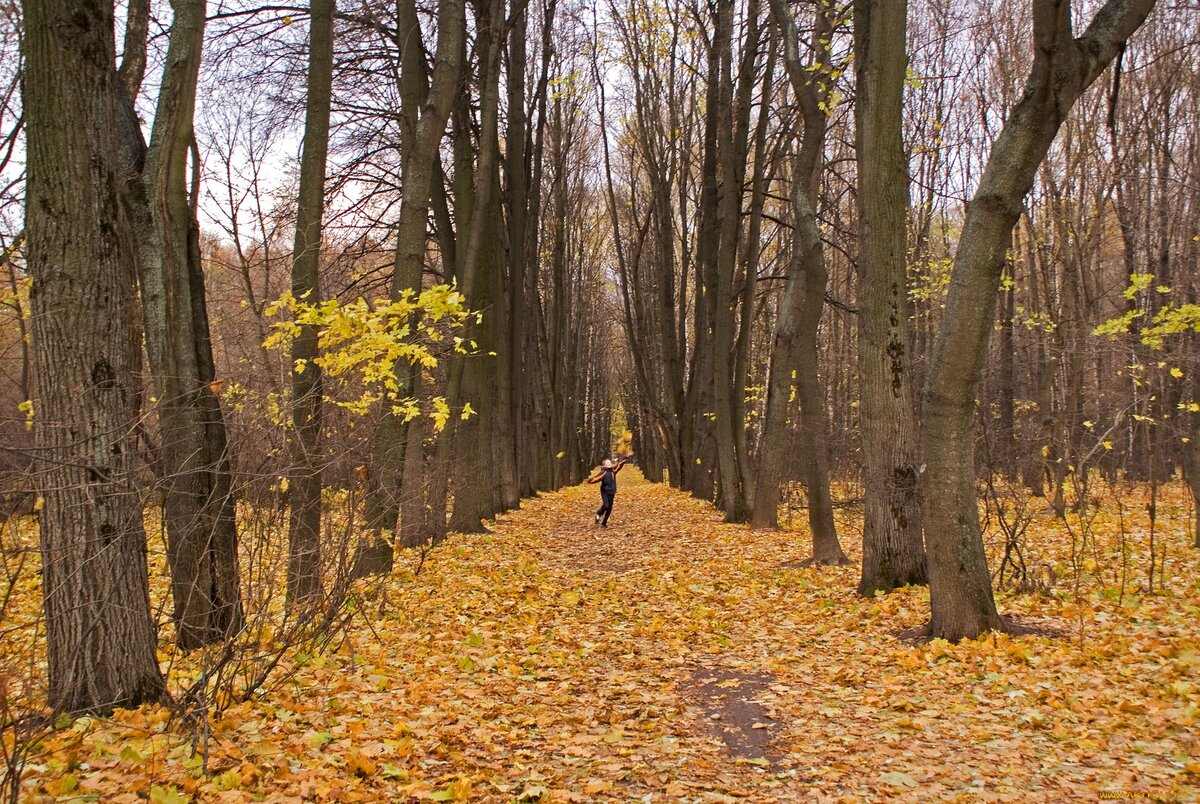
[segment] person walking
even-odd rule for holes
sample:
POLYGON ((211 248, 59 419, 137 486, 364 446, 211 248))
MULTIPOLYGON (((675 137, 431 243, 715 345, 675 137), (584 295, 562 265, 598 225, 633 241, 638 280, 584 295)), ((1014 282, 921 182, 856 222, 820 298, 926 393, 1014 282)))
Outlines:
POLYGON ((600 483, 600 488, 602 503, 595 516, 595 523, 607 528, 607 523, 613 507, 617 487, 616 476, 621 469, 633 456, 629 455, 622 459, 614 465, 612 459, 605 459, 596 474, 586 480, 590 484, 600 483))

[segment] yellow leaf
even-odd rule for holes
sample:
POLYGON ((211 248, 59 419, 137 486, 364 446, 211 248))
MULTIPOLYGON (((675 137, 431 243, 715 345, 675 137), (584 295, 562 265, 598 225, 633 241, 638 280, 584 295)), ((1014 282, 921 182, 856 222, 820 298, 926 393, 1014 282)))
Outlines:
POLYGON ((376 763, 370 758, 364 755, 361 751, 353 750, 347 755, 346 766, 351 773, 365 777, 370 777, 376 774, 378 767, 376 763))
POLYGON ((236 768, 231 768, 213 779, 213 783, 217 790, 226 791, 237 789, 241 787, 242 781, 240 769, 236 768))

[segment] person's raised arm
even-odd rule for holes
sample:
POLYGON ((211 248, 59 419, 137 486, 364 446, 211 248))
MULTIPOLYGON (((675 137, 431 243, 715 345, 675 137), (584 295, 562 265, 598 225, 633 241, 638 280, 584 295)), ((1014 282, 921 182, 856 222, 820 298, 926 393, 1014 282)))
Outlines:
POLYGON ((614 474, 620 471, 623 466, 630 460, 634 457, 632 454, 621 459, 617 464, 614 470, 614 474))
POLYGON ((594 484, 600 481, 603 475, 603 470, 599 470, 596 474, 589 478, 585 481, 590 484, 594 484))

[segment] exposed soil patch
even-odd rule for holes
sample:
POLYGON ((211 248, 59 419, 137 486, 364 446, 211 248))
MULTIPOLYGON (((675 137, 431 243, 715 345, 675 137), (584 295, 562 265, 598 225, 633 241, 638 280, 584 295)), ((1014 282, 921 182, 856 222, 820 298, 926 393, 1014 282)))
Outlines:
POLYGON ((772 679, 770 674, 745 672, 721 668, 698 667, 692 675, 696 685, 693 695, 702 712, 707 726, 722 739, 731 755, 746 759, 775 759, 769 749, 775 723, 761 699, 772 679))

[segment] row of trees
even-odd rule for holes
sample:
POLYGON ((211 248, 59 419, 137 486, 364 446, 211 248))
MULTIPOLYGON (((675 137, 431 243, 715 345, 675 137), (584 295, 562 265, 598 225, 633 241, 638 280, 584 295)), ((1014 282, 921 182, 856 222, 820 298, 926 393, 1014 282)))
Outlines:
MULTIPOLYGON (((774 524, 784 454, 798 455, 790 474, 806 485, 815 562, 842 563, 829 491, 827 412, 857 426, 859 468, 865 485, 862 594, 930 580, 933 635, 958 638, 1005 625, 995 611, 977 513, 975 433, 981 424, 990 441, 988 470, 1012 471, 1030 456, 1026 480, 1042 494, 1048 477, 1059 512, 1067 473, 1087 477, 1087 464, 1127 465, 1134 476, 1152 457, 1176 465, 1185 457, 1195 417, 1174 415, 1182 396, 1159 393, 1156 414, 1099 404, 1091 418, 1081 412, 1084 339, 1114 311, 1082 283, 1079 252, 1089 250, 1092 280, 1117 278, 1122 292, 1140 269, 1104 264, 1112 189, 1084 208, 1064 207, 1063 177, 1121 172, 1108 162, 1125 136, 1110 122, 1111 137, 1088 155, 1072 139, 1077 101, 1118 109, 1119 92, 1089 91, 1148 15, 1153 3, 1107 3, 1077 26, 1068 3, 1034 3, 1030 17, 1015 17, 1009 7, 932 5, 919 17, 919 35, 905 47, 907 10, 904 2, 800 5, 717 4, 708 37, 702 10, 629 1, 609 4, 614 54, 610 69, 622 71, 624 125, 614 127, 625 184, 609 195, 637 383, 639 441, 652 473, 664 467, 673 483, 716 502, 732 521, 774 524), (1017 340, 1036 345, 1037 388, 1023 398, 1039 437, 1018 449, 1017 340), (1157 433, 1156 450, 1134 439, 1122 449, 1102 438, 1103 463, 1080 435, 1100 421, 1111 430, 1157 433), (850 338, 826 328, 826 347, 844 347, 820 365, 820 323, 824 307, 853 307, 850 338), (858 386, 833 407, 821 384, 850 366, 858 386), (1004 334, 990 361, 999 371, 985 387, 1000 398, 976 401, 995 323, 1004 334), (845 296, 831 296, 828 240, 842 250, 845 296), (1046 160, 1063 125, 1069 127, 1054 156, 1092 159, 1083 171, 1046 160), (1036 239, 1040 265, 1020 262, 1022 237, 1036 239), (750 417, 741 389, 764 388, 750 417), (1035 234, 1022 234, 1017 223, 1044 215, 1035 234), (1017 311, 1016 294, 1031 294, 1031 307, 1017 311), (919 181, 914 205, 907 187, 910 171, 919 181), (794 416, 796 439, 789 444, 785 422, 794 416), (858 404, 854 420, 844 417, 850 400, 858 404), (837 101, 852 93, 852 115, 837 101), (912 70, 905 52, 919 53, 912 70)), ((1098 385, 1146 365, 1097 361, 1098 385)), ((1140 46, 1136 62, 1151 71, 1155 46, 1140 46)), ((1139 307, 1134 317, 1158 315, 1154 308, 1139 307)), ((600 97, 602 136, 610 131, 600 97)), ((1178 361, 1161 361, 1183 377, 1178 361)), ((1139 377, 1133 394, 1147 396, 1139 377)))
MULTIPOLYGON (((607 363, 588 350, 603 324, 600 253, 566 206, 584 182, 567 171, 574 111, 550 94, 552 5, 544 8, 537 60, 528 58, 527 13, 496 3, 467 4, 445 0, 430 18, 414 3, 366 5, 341 19, 336 51, 333 3, 314 3, 309 10, 306 99, 288 295, 278 305, 291 319, 272 337, 270 298, 280 295, 277 238, 241 234, 248 224, 265 234, 270 210, 259 202, 247 211, 239 144, 227 150, 224 212, 233 243, 208 244, 209 267, 224 258, 244 277, 236 304, 253 318, 258 341, 286 348, 286 359, 265 349, 239 367, 229 362, 236 333, 213 333, 199 221, 205 190, 195 117, 208 21, 204 0, 174 1, 166 51, 151 50, 152 3, 130 4, 118 65, 113 4, 29 2, 24 10, 26 138, 29 144, 25 222, 33 368, 33 452, 38 465, 51 706, 66 712, 132 704, 163 695, 147 589, 144 470, 163 501, 177 639, 184 650, 226 640, 243 625, 235 486, 254 457, 238 451, 257 440, 227 427, 225 406, 260 416, 257 425, 287 421, 276 459, 261 467, 282 478, 290 511, 287 603, 301 613, 321 602, 323 581, 322 475, 329 457, 362 456, 367 530, 350 570, 359 575, 390 571, 394 547, 437 543, 450 527, 467 532, 532 492, 575 481, 609 441, 607 363), (390 170, 396 193, 365 209, 391 231, 376 241, 393 257, 370 277, 385 283, 356 306, 359 276, 325 272, 326 166, 331 138, 384 141, 388 152, 338 167, 344 172, 390 170), (379 419, 358 450, 331 445, 325 425, 326 380, 340 377, 342 403, 379 419), (158 56, 162 68, 148 146, 135 116, 146 68, 158 56), (275 364, 258 386, 249 379, 259 362, 275 364), (499 115, 502 86, 509 98, 503 127, 499 115), (213 343, 226 353, 219 373, 213 343), (228 386, 249 400, 234 404, 228 386), (149 383, 143 383, 142 341, 149 383)), ((259 14, 233 14, 225 36, 241 36, 261 22, 259 14)), ((252 194, 262 177, 251 159, 252 194)))
POLYGON ((628 421, 646 474, 717 503, 729 520, 776 527, 781 484, 797 478, 806 488, 815 563, 842 563, 829 474, 858 471, 866 488, 861 594, 929 581, 932 635, 955 639, 1006 626, 994 607, 976 506, 976 468, 1018 474, 1062 509, 1064 479, 1091 466, 1164 480, 1177 464, 1195 467, 1194 371, 1183 330, 1194 329, 1195 242, 1187 227, 1196 92, 1181 89, 1188 11, 1161 11, 1155 35, 1125 44, 1153 8, 1152 0, 1109 0, 1079 24, 1066 1, 1034 0, 1028 26, 1008 8, 931 2, 909 19, 905 1, 656 3, 615 0, 597 8, 565 0, 312 3, 307 9, 209 8, 203 0, 173 0, 165 49, 152 33, 161 10, 149 0, 129 3, 118 60, 113 4, 27 0, 24 9, 25 233, 28 276, 33 429, 40 491, 51 705, 67 711, 129 704, 162 695, 148 598, 142 509, 150 488, 163 498, 177 638, 185 650, 225 640, 243 625, 237 496, 262 504, 284 491, 289 511, 287 601, 300 618, 332 582, 322 489, 362 485, 365 527, 346 574, 388 573, 396 548, 436 543, 451 529, 471 532, 527 495, 573 482, 610 447, 613 421, 628 421), (1169 90, 1189 99, 1170 115, 1150 99, 1169 90), (154 103, 148 146, 136 115, 154 103), (299 149, 298 171, 272 168, 299 149), (1179 140, 1164 151, 1148 129, 1179 140), (1092 86, 1119 57, 1110 85, 1092 86), (1090 334, 1107 321, 1111 342, 1090 334))

